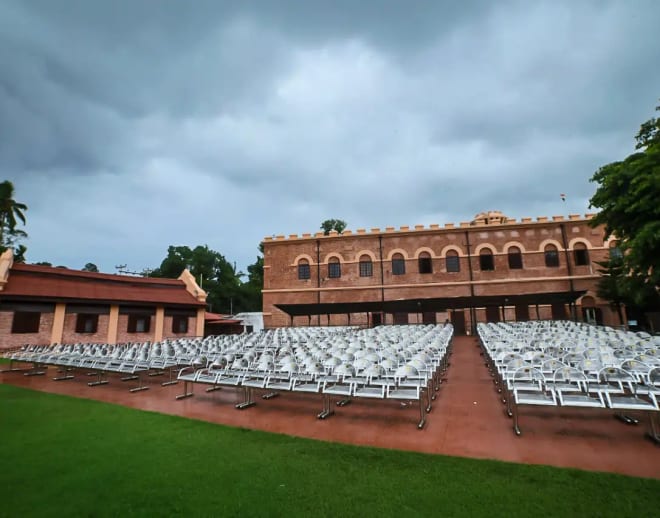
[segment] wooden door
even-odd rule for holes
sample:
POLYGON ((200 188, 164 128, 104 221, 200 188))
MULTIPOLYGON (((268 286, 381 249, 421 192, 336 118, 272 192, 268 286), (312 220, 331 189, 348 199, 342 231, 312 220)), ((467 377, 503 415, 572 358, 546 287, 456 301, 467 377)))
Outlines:
POLYGON ((464 310, 460 310, 453 310, 451 313, 451 322, 454 328, 454 335, 466 335, 465 315, 464 310))

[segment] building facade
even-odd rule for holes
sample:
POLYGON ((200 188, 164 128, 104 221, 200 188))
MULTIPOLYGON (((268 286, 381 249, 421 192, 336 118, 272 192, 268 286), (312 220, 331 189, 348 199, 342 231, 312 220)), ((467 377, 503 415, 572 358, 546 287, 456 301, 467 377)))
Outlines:
POLYGON ((187 270, 177 279, 156 279, 86 272, 61 268, 14 263, 10 250, 0 256, 0 349, 14 348, 26 344, 39 344, 91 342, 118 343, 122 342, 155 341, 173 337, 203 336, 206 294, 187 270))
POLYGON ((264 241, 264 277, 263 300, 264 325, 268 328, 292 325, 365 325, 452 321, 458 333, 471 331, 478 322, 568 318, 611 325, 622 325, 616 311, 595 295, 599 277, 597 261, 606 261, 610 253, 620 253, 613 240, 604 241, 604 229, 588 226, 592 215, 577 215, 514 219, 493 211, 477 215, 473 221, 453 224, 392 228, 337 232, 268 237, 264 241))

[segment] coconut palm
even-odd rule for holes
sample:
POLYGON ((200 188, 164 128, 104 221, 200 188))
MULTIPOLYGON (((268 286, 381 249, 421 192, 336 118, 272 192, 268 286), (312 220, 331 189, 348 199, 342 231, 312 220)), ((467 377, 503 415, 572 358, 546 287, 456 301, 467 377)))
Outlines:
POLYGON ((17 230, 16 226, 19 221, 25 224, 26 220, 24 213, 28 208, 25 204, 17 202, 14 198, 14 187, 11 181, 6 180, 0 183, 0 247, 5 248, 12 245, 16 237, 25 237, 26 235, 23 231, 17 230))

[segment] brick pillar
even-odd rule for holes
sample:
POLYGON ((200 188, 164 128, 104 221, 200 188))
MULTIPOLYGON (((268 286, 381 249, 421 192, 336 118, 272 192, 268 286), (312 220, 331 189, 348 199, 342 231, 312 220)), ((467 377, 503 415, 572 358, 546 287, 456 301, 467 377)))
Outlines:
POLYGON ((157 307, 156 312, 155 318, 154 341, 155 342, 161 341, 163 337, 164 325, 164 307, 157 307))
POLYGON ((204 323, 205 309, 200 307, 197 311, 196 322, 196 329, 195 336, 200 337, 204 336, 204 323))
POLYGON ((108 322, 108 336, 107 341, 109 344, 113 344, 117 343, 118 326, 119 316, 119 305, 111 305, 109 317, 108 322))
POLYGON ((51 344, 61 343, 63 336, 64 324, 65 320, 66 308, 66 303, 57 303, 55 307, 51 336, 51 344))

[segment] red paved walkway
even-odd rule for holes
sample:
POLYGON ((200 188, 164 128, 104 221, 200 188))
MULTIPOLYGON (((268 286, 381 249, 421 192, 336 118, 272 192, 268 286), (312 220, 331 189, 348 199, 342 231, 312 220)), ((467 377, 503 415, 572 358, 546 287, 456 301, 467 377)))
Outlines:
POLYGON ((639 476, 660 478, 660 448, 644 438, 648 422, 634 426, 626 425, 614 419, 609 411, 523 407, 519 413, 523 437, 516 437, 475 342, 471 337, 456 337, 447 381, 442 386, 423 431, 416 430, 417 407, 402 408, 397 402, 358 400, 348 406, 336 409, 336 415, 323 422, 314 417, 321 409, 320 395, 287 394, 267 401, 258 400, 257 406, 241 412, 232 407, 239 397, 232 388, 206 394, 203 386, 195 386, 195 397, 179 401, 173 398, 183 390, 182 384, 160 388, 161 377, 149 378, 151 390, 130 394, 125 383, 112 379, 109 385, 91 388, 86 385, 89 378, 82 376, 70 381, 56 382, 51 380, 53 368, 47 377, 25 377, 19 373, 0 374, 0 382, 56 393, 101 400, 138 408, 231 425, 332 441, 477 458, 485 458, 614 472, 639 476))

